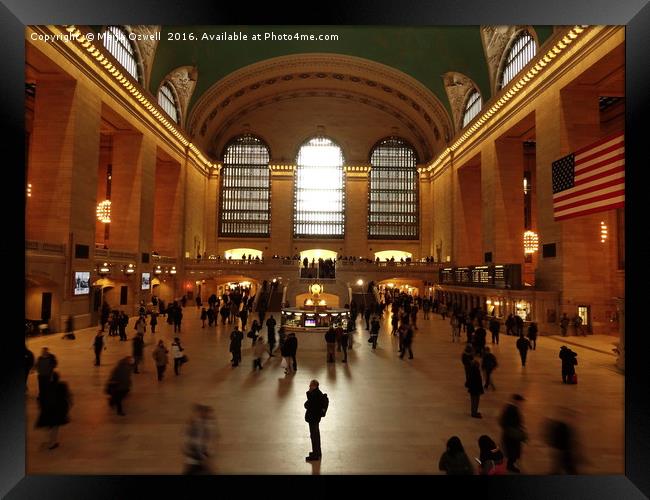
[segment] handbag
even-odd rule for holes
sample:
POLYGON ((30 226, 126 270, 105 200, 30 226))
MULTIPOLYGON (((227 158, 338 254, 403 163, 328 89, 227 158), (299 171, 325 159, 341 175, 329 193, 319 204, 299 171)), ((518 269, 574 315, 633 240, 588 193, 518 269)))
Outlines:
POLYGON ((576 373, 574 373, 571 378, 571 383, 573 384, 577 384, 578 382, 578 378, 576 373))

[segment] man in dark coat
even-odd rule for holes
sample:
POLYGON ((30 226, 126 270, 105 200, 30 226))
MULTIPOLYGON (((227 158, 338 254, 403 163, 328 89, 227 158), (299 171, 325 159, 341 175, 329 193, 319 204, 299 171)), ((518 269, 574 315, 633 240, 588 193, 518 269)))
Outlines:
POLYGON ((402 350, 400 355, 400 359, 404 359, 403 358, 408 349, 409 355, 409 359, 413 359, 412 344, 414 334, 413 329, 410 324, 406 324, 406 328, 402 340, 402 350))
POLYGON ((474 353, 471 344, 467 344, 464 351, 461 356, 461 360, 464 367, 466 380, 465 383, 466 387, 469 379, 469 375, 470 367, 471 363, 474 358, 474 353))
POLYGON ((107 387, 107 391, 110 396, 109 403, 110 407, 116 407, 118 415, 124 416, 125 414, 122 407, 122 401, 126 396, 130 390, 131 386, 131 375, 133 371, 133 366, 134 360, 130 355, 121 359, 113 370, 109 379, 107 387))
POLYGON ((327 345, 327 363, 335 362, 335 356, 336 334, 334 328, 330 327, 326 333, 324 337, 327 345))
POLYGON ((240 312, 239 315, 241 320, 242 326, 242 331, 245 331, 246 326, 248 318, 248 310, 246 306, 244 306, 240 312))
POLYGON ((530 351, 531 346, 530 341, 524 336, 522 331, 517 340, 516 345, 520 355, 523 368, 526 364, 527 353, 529 349, 530 351))
POLYGON ((523 424, 523 418, 518 405, 525 399, 520 395, 516 394, 512 396, 512 402, 507 404, 503 411, 499 421, 502 431, 502 441, 507 461, 507 469, 512 472, 519 473, 520 471, 514 463, 521 457, 521 444, 527 440, 527 436, 523 424))
POLYGON ((25 345, 24 349, 25 369, 25 388, 27 391, 27 382, 29 374, 33 368, 35 360, 34 355, 25 345))
POLYGON ((275 331, 276 321, 272 314, 266 322, 267 330, 267 339, 269 346, 269 351, 270 357, 274 355, 272 353, 276 342, 275 335, 275 331))
POLYGON ((483 351, 485 347, 486 341, 486 337, 487 333, 485 329, 481 326, 475 330, 473 338, 473 344, 476 355, 483 356, 483 351))
POLYGON ((471 406, 471 416, 474 418, 482 418, 481 414, 478 410, 480 397, 484 392, 482 379, 478 360, 474 359, 470 364, 469 369, 468 380, 466 384, 470 396, 471 406))
POLYGON ((36 423, 36 428, 46 427, 50 427, 50 437, 48 445, 48 449, 53 449, 59 446, 57 439, 59 426, 67 424, 69 420, 68 412, 72 402, 71 396, 67 384, 59 381, 59 373, 53 372, 52 377, 47 389, 39 403, 41 412, 36 423))
POLYGON ((515 322, 516 334, 517 335, 519 336, 523 334, 524 325, 524 321, 518 313, 514 318, 515 322))
POLYGON ((489 347, 485 347, 484 353, 482 359, 482 368, 485 374, 485 383, 484 388, 487 392, 489 386, 492 386, 493 390, 497 390, 496 389, 491 379, 491 374, 494 369, 498 366, 496 356, 491 352, 489 347))
POLYGON ((364 317, 366 325, 366 330, 368 330, 371 328, 370 327, 369 323, 372 312, 371 308, 370 307, 366 307, 364 311, 364 317))
POLYGON ((320 438, 319 423, 323 415, 324 403, 324 397, 319 388, 319 382, 316 380, 311 380, 309 387, 309 391, 307 391, 307 401, 303 404, 306 410, 305 417, 305 421, 309 423, 310 437, 312 446, 312 450, 306 458, 307 461, 313 461, 320 460, 322 455, 320 438))
POLYGON ((374 316, 371 322, 370 336, 370 340, 372 343, 372 349, 376 349, 378 337, 380 329, 380 324, 379 320, 377 316, 374 316))
POLYGON ((572 383, 573 376, 575 373, 575 365, 577 365, 577 354, 565 346, 562 346, 560 350, 559 356, 562 361, 562 380, 564 384, 572 383))
POLYGON ((238 366, 238 365, 241 360, 241 344, 243 340, 243 335, 241 331, 240 332, 236 325, 230 335, 230 351, 232 354, 232 366, 234 367, 238 366))
POLYGON ((528 340, 529 338, 531 344, 532 350, 536 350, 536 341, 538 333, 538 328, 536 323, 535 322, 531 322, 528 328, 528 340))
POLYGON ((38 375, 39 394, 38 398, 40 399, 43 394, 47 391, 54 369, 57 365, 57 360, 55 356, 49 352, 48 347, 43 347, 41 357, 40 355, 36 362, 36 368, 38 375))
POLYGON ((106 349, 103 335, 101 330, 99 330, 94 338, 91 346, 94 350, 95 358, 95 366, 100 366, 100 359, 102 351, 106 349))
POLYGON ((509 315, 505 322, 506 330, 506 334, 509 335, 514 335, 515 321, 513 314, 509 314, 509 315))
POLYGON ((297 369, 296 352, 297 354, 298 341, 294 332, 290 332, 285 342, 285 348, 288 356, 292 358, 293 369, 294 373, 297 369))
POLYGON ((133 339, 133 348, 134 368, 133 373, 139 373, 138 369, 138 365, 142 362, 143 358, 144 342, 144 337, 142 333, 137 333, 133 339))
POLYGON ((492 344, 499 344, 499 342, 500 322, 494 317, 490 319, 489 325, 489 329, 492 335, 492 344))

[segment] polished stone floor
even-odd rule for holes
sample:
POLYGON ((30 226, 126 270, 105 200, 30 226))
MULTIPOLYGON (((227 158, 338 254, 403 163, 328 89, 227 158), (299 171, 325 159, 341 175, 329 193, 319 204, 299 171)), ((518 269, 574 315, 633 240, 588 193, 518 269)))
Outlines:
POLYGON ((196 308, 185 309, 182 338, 189 361, 178 378, 169 367, 162 383, 156 380, 150 345, 162 337, 168 346, 174 334, 163 318, 155 335, 147 333, 144 373, 133 375, 133 387, 123 407, 128 415, 122 418, 109 409, 103 387, 116 361, 131 352, 131 344, 111 336, 100 367, 95 367, 91 344, 94 328, 79 332, 76 341, 62 340, 60 335, 31 339, 27 344, 37 357, 45 344, 58 357, 60 377, 69 384, 74 397, 70 423, 60 429, 60 447, 52 451, 43 446, 46 431, 33 428, 38 411, 36 399, 37 383, 35 374, 30 374, 26 404, 27 474, 179 474, 183 468, 183 434, 192 402, 211 405, 215 411, 215 434, 212 443, 213 468, 219 474, 438 474, 438 460, 450 435, 459 435, 470 458, 478 455, 477 438, 485 433, 499 441, 498 415, 512 393, 524 394, 523 413, 530 439, 524 446, 520 469, 527 474, 547 474, 551 469, 551 452, 544 442, 543 425, 546 418, 563 414, 565 406, 576 410, 570 418, 577 427, 584 461, 578 471, 585 474, 622 474, 624 470, 624 376, 615 370, 615 356, 572 345, 578 356, 579 385, 561 384, 558 339, 541 337, 523 369, 512 338, 501 335, 501 343, 493 349, 500 363, 493 377, 497 390, 481 397, 482 420, 471 418, 460 355, 465 344, 451 343, 449 323, 432 314, 429 320, 420 319, 413 346, 414 360, 398 359, 396 338, 389 335, 390 325, 384 320, 377 350, 372 352, 364 326, 358 321, 355 343, 346 365, 338 352, 337 364, 327 364, 323 334, 298 333, 298 372, 285 378, 279 357, 264 358, 264 371, 252 373, 250 338, 244 340, 243 364, 232 369, 228 349, 229 326, 202 330, 196 308), (327 416, 321 421, 323 458, 321 462, 304 462, 311 443, 302 405, 311 378, 317 378, 331 401, 327 416))

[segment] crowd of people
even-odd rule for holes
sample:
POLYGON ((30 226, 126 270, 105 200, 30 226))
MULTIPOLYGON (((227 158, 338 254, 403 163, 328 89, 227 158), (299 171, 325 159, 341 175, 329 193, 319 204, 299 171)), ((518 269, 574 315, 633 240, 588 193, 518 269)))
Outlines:
MULTIPOLYGON (((384 315, 390 318, 391 334, 398 338, 398 357, 413 359, 413 342, 418 326, 419 311, 423 311, 423 319, 428 320, 431 312, 440 314, 444 320, 448 313, 452 341, 460 344, 463 333, 466 337, 461 359, 465 375, 465 386, 470 396, 470 416, 482 419, 479 409, 480 397, 488 390, 496 391, 492 374, 498 366, 497 358, 488 345, 487 331, 491 332, 491 344, 499 345, 500 322, 478 307, 466 312, 456 305, 441 304, 437 300, 387 288, 381 291, 378 302, 350 303, 350 322, 331 326, 324 335, 326 363, 335 363, 338 352, 342 354, 341 362, 348 363, 348 351, 354 347, 353 334, 359 317, 361 328, 365 327, 372 350, 376 349, 384 315)), ((265 310, 247 327, 255 296, 249 296, 250 290, 237 287, 219 297, 214 294, 208 296, 206 308, 199 297, 196 302, 203 328, 216 326, 218 313, 222 318, 222 325, 232 325, 229 348, 233 368, 241 365, 244 336, 251 339, 252 371, 263 370, 263 356, 273 357, 279 354, 286 377, 297 372, 298 338, 281 324, 276 334, 277 322, 272 313, 267 319, 265 310), (266 325, 266 340, 261 332, 266 325)), ((163 301, 156 299, 157 310, 147 311, 142 302, 134 327, 132 355, 123 357, 112 370, 105 386, 109 406, 124 417, 123 401, 131 390, 133 374, 139 374, 146 345, 151 345, 158 381, 162 383, 168 364, 173 363, 175 376, 180 376, 182 367, 188 359, 179 335, 168 347, 162 339, 144 342, 148 325, 154 336, 157 315, 167 316, 167 321, 180 335, 183 310, 188 301, 185 297, 165 307, 163 301)), ((523 444, 528 440, 522 413, 523 396, 514 393, 498 419, 501 429, 500 446, 486 433, 478 437, 477 469, 469 458, 458 436, 451 437, 439 461, 439 469, 449 474, 487 474, 518 473, 523 444)), ((49 429, 47 448, 58 448, 58 428, 68 423, 72 397, 70 390, 57 371, 58 359, 45 347, 37 361, 29 350, 25 348, 26 367, 25 384, 32 367, 38 372, 39 402, 40 413, 35 426, 49 429)), ((209 473, 208 465, 209 421, 214 419, 211 408, 196 404, 187 426, 185 447, 186 473, 196 474, 209 473)), ((557 471, 574 474, 578 463, 574 428, 565 421, 548 420, 547 444, 555 450, 557 471)), ((330 400, 320 391, 318 381, 312 379, 307 396, 305 420, 309 423, 312 450, 306 459, 310 461, 320 460, 322 455, 318 423, 325 414, 330 400)), ((107 349, 103 331, 108 326, 109 336, 120 335, 120 341, 127 340, 128 317, 122 311, 112 310, 103 304, 100 326, 91 344, 97 366, 101 365, 101 354, 107 349)), ((531 321, 524 337, 522 318, 511 315, 505 321, 506 334, 518 336, 515 344, 520 356, 522 367, 526 366, 528 352, 536 349, 537 325, 531 321)), ((560 351, 562 383, 576 384, 577 354, 563 345, 560 351)), ((273 286, 265 282, 262 291, 270 292, 273 286)))

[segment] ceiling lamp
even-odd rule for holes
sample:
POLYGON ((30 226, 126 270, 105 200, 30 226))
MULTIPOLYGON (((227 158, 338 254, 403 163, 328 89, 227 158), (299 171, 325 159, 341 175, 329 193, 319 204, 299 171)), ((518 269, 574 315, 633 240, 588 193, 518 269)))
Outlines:
POLYGON ((105 200, 99 203, 98 203, 96 212, 97 214, 97 218, 100 222, 105 223, 111 223, 111 200, 105 200))
POLYGON ((524 239, 524 254, 532 254, 538 250, 538 235, 534 232, 529 230, 525 232, 523 237, 524 239))

